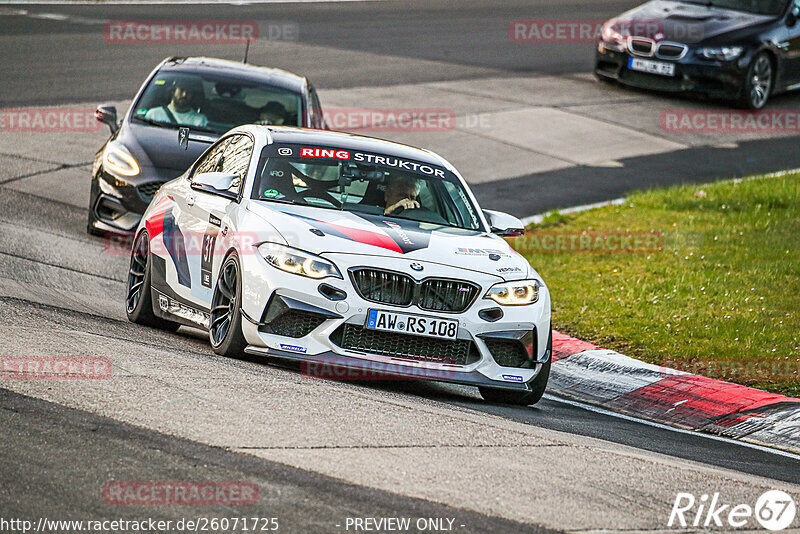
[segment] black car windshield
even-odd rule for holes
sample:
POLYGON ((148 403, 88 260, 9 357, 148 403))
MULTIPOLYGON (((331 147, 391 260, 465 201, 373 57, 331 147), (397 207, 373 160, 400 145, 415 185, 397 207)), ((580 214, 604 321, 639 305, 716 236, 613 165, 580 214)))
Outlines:
POLYGON ((134 108, 133 119, 153 125, 174 128, 186 126, 191 128, 220 134, 242 124, 256 124, 300 126, 302 115, 302 99, 299 94, 277 87, 244 79, 208 74, 162 72, 153 77, 134 108))
POLYGON ((685 3, 694 4, 720 8, 737 10, 761 15, 776 16, 782 15, 786 8, 789 0, 679 0, 685 3))
POLYGON ((459 179, 450 171, 436 166, 396 157, 357 152, 347 149, 334 149, 270 146, 265 148, 258 167, 252 198, 267 201, 303 205, 411 220, 422 223, 481 231, 481 224, 476 209, 459 179))

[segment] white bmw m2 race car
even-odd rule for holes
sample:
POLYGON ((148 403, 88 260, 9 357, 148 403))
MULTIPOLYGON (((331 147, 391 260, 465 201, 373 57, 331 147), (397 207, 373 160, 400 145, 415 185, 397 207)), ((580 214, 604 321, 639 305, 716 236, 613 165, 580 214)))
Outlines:
POLYGON ((552 346, 550 292, 536 271, 502 239, 522 232, 522 222, 507 214, 481 210, 466 183, 451 164, 431 152, 391 142, 347 134, 297 128, 248 125, 231 130, 210 147, 184 175, 165 184, 154 197, 135 232, 126 303, 130 321, 171 330, 182 324, 207 329, 214 352, 226 356, 257 355, 298 360, 309 370, 328 364, 364 376, 377 369, 391 377, 442 381, 477 386, 487 401, 529 405, 541 399, 549 376, 552 346))

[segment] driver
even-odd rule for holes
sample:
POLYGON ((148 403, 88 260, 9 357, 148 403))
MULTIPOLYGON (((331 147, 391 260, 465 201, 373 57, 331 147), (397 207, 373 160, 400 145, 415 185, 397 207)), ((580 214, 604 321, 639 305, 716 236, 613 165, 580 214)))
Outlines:
POLYGON ((170 104, 151 109, 146 113, 145 118, 153 121, 190 126, 205 127, 208 123, 207 117, 191 105, 203 97, 202 85, 194 80, 187 78, 179 78, 173 82, 170 104))
POLYGON ((255 124, 262 125, 283 125, 285 122, 287 114, 286 108, 278 102, 274 101, 269 101, 259 112, 259 120, 255 122, 255 124))
POLYGON ((417 199, 419 192, 419 185, 416 179, 406 176, 398 176, 389 178, 384 195, 385 215, 388 215, 401 209, 420 209, 420 204, 417 199))

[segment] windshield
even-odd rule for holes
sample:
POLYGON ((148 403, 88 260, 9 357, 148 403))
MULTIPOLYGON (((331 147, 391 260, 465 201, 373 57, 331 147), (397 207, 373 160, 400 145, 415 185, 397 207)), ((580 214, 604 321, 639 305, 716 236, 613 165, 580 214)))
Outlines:
POLYGON ((788 0, 680 0, 685 3, 716 7, 741 11, 762 15, 777 16, 782 15, 787 6, 788 0))
POLYGON ((241 124, 262 124, 300 126, 302 115, 302 100, 300 95, 277 87, 242 79, 206 74, 193 74, 169 72, 160 72, 151 81, 134 108, 133 119, 158 126, 175 128, 185 126, 193 129, 221 134, 241 124))
POLYGON ((395 157, 353 151, 348 149, 302 147, 297 145, 279 146, 272 145, 265 148, 258 167, 252 199, 349 211, 369 215, 385 216, 435 225, 481 231, 481 224, 475 208, 458 178, 451 172, 436 166, 395 157))

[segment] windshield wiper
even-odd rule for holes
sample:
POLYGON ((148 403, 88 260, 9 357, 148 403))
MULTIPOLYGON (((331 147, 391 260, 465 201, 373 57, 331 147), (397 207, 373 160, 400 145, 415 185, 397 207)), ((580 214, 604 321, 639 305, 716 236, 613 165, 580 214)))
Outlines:
POLYGON ((214 129, 206 127, 196 126, 177 123, 158 121, 139 116, 134 116, 133 119, 158 127, 166 127, 171 129, 188 128, 192 131, 204 132, 218 135, 221 133, 214 129))
POLYGON ((132 119, 139 121, 155 126, 160 127, 167 127, 172 129, 176 129, 180 128, 180 125, 168 122, 156 121, 152 119, 148 119, 144 117, 134 115, 132 119))
POLYGON ((195 131, 211 133, 219 135, 221 132, 211 128, 198 126, 193 126, 181 124, 177 125, 180 127, 185 127, 190 129, 190 131, 195 131))
POLYGON ((259 197, 258 201, 260 200, 268 202, 273 202, 294 205, 306 206, 309 204, 304 202, 302 203, 286 199, 266 198, 259 197))

